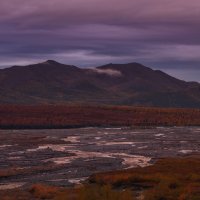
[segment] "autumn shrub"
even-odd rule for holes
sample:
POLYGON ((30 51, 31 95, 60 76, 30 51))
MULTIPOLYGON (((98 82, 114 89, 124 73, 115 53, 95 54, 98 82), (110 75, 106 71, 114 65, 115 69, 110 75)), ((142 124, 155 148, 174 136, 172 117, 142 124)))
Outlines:
POLYGON ((111 184, 115 187, 136 188, 140 188, 143 192, 143 199, 146 200, 200 200, 200 160, 199 156, 190 156, 192 157, 178 158, 169 158, 163 159, 155 163, 154 165, 143 168, 138 168, 125 170, 115 171, 117 172, 98 173, 92 176, 91 179, 93 183, 101 184, 105 184, 107 183, 111 184))
POLYGON ((144 194, 145 200, 177 200, 181 193, 182 189, 182 188, 178 182, 174 181, 162 180, 162 181, 151 189, 147 190, 144 194))
POLYGON ((121 191, 113 190, 110 185, 100 186, 94 185, 96 186, 86 186, 81 189, 79 194, 78 196, 78 200, 133 200, 133 195, 131 191, 129 190, 125 190, 121 191))
POLYGON ((200 181, 198 182, 190 183, 187 185, 186 186, 180 195, 178 199, 179 200, 200 200, 200 181))
POLYGON ((30 193, 35 197, 41 199, 51 199, 55 197, 58 193, 59 192, 59 188, 51 186, 49 186, 41 184, 37 184, 33 185, 30 189, 30 193))
POLYGON ((71 128, 75 127, 96 126, 128 126, 135 127, 168 126, 184 126, 191 126, 200 125, 200 109, 189 109, 151 108, 127 106, 97 106, 75 105, 37 105, 33 106, 17 105, 0 105, 0 128, 16 129, 25 128, 71 128))

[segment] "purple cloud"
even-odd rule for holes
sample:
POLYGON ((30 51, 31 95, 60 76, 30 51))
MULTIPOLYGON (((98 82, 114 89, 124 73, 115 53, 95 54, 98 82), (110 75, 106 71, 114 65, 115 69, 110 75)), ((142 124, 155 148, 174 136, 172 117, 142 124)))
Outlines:
MULTIPOLYGON (((119 0, 45 0, 41 1, 37 0, 33 1, 21 0, 1 0, 0 5, 0 66, 4 67, 16 64, 27 64, 42 61, 46 59, 55 59, 61 62, 83 66, 93 66, 110 62, 129 62, 136 61, 158 69, 170 70, 174 69, 179 70, 192 69, 200 72, 200 2, 197 0, 166 0, 162 1, 158 0, 139 0, 141 1, 119 0)), ((187 78, 186 74, 185 79, 192 80, 191 76, 187 78)))

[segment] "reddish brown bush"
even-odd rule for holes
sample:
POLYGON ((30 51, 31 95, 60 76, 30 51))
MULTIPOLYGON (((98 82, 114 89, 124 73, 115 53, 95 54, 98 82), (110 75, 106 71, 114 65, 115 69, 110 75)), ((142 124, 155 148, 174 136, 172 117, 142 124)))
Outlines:
POLYGON ((175 109, 149 108, 121 106, 92 106, 70 105, 56 105, 28 106, 0 105, 0 128, 68 128, 90 126, 174 126, 172 125, 181 126, 183 125, 190 126, 200 125, 200 109, 175 109))

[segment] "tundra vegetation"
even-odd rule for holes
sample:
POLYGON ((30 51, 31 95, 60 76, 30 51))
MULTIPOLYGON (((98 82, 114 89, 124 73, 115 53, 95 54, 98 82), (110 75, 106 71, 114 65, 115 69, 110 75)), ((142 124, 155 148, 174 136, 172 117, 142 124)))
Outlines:
POLYGON ((142 107, 120 106, 91 106, 67 104, 68 105, 45 105, 31 106, 9 105, 0 105, 0 128, 15 129, 20 129, 27 128, 25 129, 36 128, 40 129, 43 128, 71 128, 93 126, 105 127, 134 126, 142 127, 159 126, 196 126, 200 125, 200 109, 196 109, 154 108, 142 107))

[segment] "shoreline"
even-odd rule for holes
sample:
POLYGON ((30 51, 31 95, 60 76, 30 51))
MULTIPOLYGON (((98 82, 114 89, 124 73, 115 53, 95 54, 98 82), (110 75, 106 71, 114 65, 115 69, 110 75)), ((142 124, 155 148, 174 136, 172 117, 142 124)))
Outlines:
POLYGON ((199 172, 200 166, 200 155, 188 155, 184 157, 172 157, 159 159, 151 165, 143 167, 138 167, 121 170, 117 170, 95 173, 90 176, 80 184, 76 184, 72 187, 55 186, 50 184, 40 183, 35 183, 27 187, 20 187, 21 183, 10 183, 11 187, 19 186, 15 188, 9 188, 9 184, 6 185, 4 190, 0 190, 1 197, 9 200, 24 199, 52 199, 52 200, 56 199, 79 200, 79 196, 85 196, 84 200, 88 199, 88 197, 93 197, 95 200, 95 195, 99 195, 99 191, 101 191, 101 195, 105 195, 106 197, 109 195, 113 196, 114 194, 121 197, 123 199, 149 199, 156 200, 158 196, 165 198, 169 197, 175 199, 184 195, 198 199, 200 192, 199 172), (190 190, 187 190, 189 186, 190 190))

